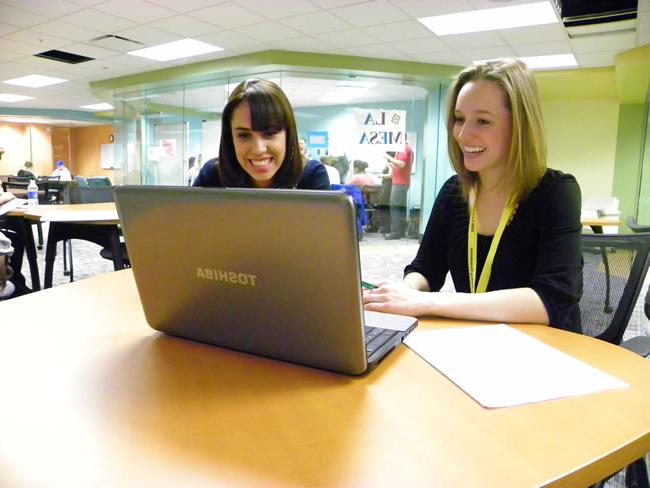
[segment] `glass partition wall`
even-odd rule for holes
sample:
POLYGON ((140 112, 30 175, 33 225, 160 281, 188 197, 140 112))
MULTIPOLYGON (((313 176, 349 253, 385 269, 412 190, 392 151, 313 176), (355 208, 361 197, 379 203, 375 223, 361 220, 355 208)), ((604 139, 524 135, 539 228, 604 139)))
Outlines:
POLYGON ((192 161, 200 160, 204 163, 218 155, 221 127, 221 113, 229 94, 238 83, 248 78, 266 78, 278 84, 288 96, 294 110, 299 136, 306 138, 309 155, 314 159, 330 158, 335 161, 343 183, 351 172, 354 159, 368 163, 367 172, 379 179, 386 162, 383 156, 387 150, 400 150, 408 138, 415 154, 409 197, 409 208, 420 211, 424 200, 426 216, 441 181, 440 172, 450 173, 446 150, 440 151, 441 131, 442 90, 439 84, 424 87, 404 83, 401 79, 376 76, 349 76, 333 73, 281 70, 226 77, 137 90, 133 89, 114 93, 116 158, 122 158, 114 179, 120 184, 189 185, 188 170, 192 161), (400 121, 404 135, 386 133, 387 118, 400 121))
POLYGON ((638 197, 637 222, 644 224, 650 224, 650 86, 646 100, 645 109, 645 122, 644 141, 642 146, 641 157, 642 158, 640 167, 641 169, 640 181, 638 189, 639 193, 638 197))

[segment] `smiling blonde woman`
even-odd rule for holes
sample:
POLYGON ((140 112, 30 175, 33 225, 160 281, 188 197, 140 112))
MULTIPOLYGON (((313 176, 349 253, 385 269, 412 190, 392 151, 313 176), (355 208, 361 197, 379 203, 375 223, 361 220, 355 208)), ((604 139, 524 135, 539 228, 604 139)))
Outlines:
POLYGON ((365 309, 420 316, 433 315, 465 319, 546 324, 577 332, 581 330, 578 304, 582 291, 582 258, 580 240, 580 189, 574 177, 546 167, 546 142, 536 85, 532 74, 522 62, 517 60, 495 60, 470 67, 461 72, 450 88, 447 115, 448 148, 451 161, 457 173, 445 183, 437 197, 417 255, 411 264, 406 267, 404 281, 399 284, 383 283, 376 289, 364 291, 365 309), (457 293, 439 293, 449 271, 457 293))

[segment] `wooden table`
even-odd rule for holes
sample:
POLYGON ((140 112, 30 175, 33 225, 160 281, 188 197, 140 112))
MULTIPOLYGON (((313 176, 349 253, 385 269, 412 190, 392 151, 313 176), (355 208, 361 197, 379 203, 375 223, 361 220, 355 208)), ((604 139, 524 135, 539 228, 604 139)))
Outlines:
POLYGON ((619 220, 613 220, 598 218, 590 218, 588 219, 581 219, 582 225, 591 227, 593 232, 599 234, 603 234, 603 226, 619 226, 623 223, 619 220))
POLYGON ((46 217, 50 223, 46 248, 44 288, 50 288, 52 284, 53 268, 56 255, 56 245, 60 240, 77 239, 88 240, 111 250, 115 270, 123 269, 124 265, 120 243, 118 226, 120 218, 102 216, 92 219, 88 216, 98 212, 107 213, 113 213, 117 210, 113 201, 103 203, 75 204, 48 205, 22 211, 23 218, 34 221, 41 221, 46 217), (69 214, 65 219, 53 217, 54 214, 58 215, 69 214))
MULTIPOLYGON (((632 353, 602 341, 542 326, 521 325, 516 328, 630 383, 630 388, 509 408, 491 410, 483 408, 403 344, 366 377, 349 377, 160 335, 147 327, 130 270, 123 270, 0 303, 0 385, 0 486, 21 487, 85 486, 192 487, 236 486, 257 487, 427 487, 468 486, 523 487, 543 485, 586 486, 621 468, 650 450, 650 363, 632 353)), ((424 320, 419 327, 434 328, 476 324, 449 320, 424 320)))

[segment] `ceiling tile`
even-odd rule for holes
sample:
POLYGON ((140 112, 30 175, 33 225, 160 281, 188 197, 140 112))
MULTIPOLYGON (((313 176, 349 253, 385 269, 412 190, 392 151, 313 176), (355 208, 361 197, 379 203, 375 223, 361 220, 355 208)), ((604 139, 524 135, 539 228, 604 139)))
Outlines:
POLYGON ((302 36, 302 33, 277 22, 270 21, 236 29, 232 30, 250 38, 260 41, 274 41, 284 39, 289 39, 302 36))
POLYGON ((217 32, 222 29, 217 26, 186 15, 179 15, 157 21, 155 24, 157 28, 171 32, 185 37, 192 38, 206 34, 217 32))
POLYGON ((392 42, 391 45, 398 50, 407 54, 415 54, 427 52, 436 52, 448 50, 448 46, 437 38, 433 37, 427 39, 415 39, 392 42))
POLYGON ((282 19, 282 23, 288 26, 292 27, 301 31, 307 35, 311 35, 341 30, 350 28, 349 24, 327 12, 322 11, 313 13, 305 14, 282 19))
POLYGON ((15 41, 6 37, 2 37, 4 38, 0 38, 0 50, 12 51, 18 53, 24 54, 31 55, 38 51, 32 44, 26 44, 22 42, 15 41))
POLYGON ((302 36, 296 38, 279 40, 271 42, 273 48, 292 51, 311 52, 319 52, 328 51, 331 47, 329 44, 322 40, 313 38, 313 37, 302 36))
POLYGON ((140 49, 147 46, 151 46, 170 42, 181 39, 182 37, 176 34, 167 32, 156 28, 145 25, 139 25, 139 26, 116 32, 117 35, 124 37, 128 39, 142 43, 142 46, 138 46, 134 44, 130 50, 140 49))
POLYGON ((96 45, 84 43, 77 43, 66 46, 66 50, 82 55, 90 57, 97 59, 109 58, 114 56, 118 53, 115 50, 107 49, 96 45))
POLYGON ((453 49, 459 50, 476 48, 501 46, 505 44, 504 40, 495 32, 481 32, 477 33, 461 34, 443 36, 439 37, 442 41, 453 49))
POLYGON ((46 51, 52 49, 57 49, 70 43, 70 40, 31 30, 20 30, 6 36, 4 36, 8 39, 27 44, 32 46, 32 50, 36 49, 36 52, 46 51))
POLYGON ((443 52, 413 54, 415 55, 410 56, 420 62, 448 65, 455 65, 461 67, 468 66, 471 62, 471 60, 461 53, 449 51, 445 51, 443 52))
POLYGON ((344 48, 354 46, 373 44, 378 42, 378 39, 359 29, 346 29, 338 31, 318 34, 313 37, 324 41, 336 47, 344 48))
POLYGON ((238 48, 244 46, 256 44, 256 40, 250 38, 250 36, 245 35, 232 31, 223 31, 215 33, 197 37, 198 40, 226 49, 238 48))
POLYGON ((559 41, 566 40, 568 37, 562 23, 537 26, 500 30, 499 33, 508 43, 514 46, 519 43, 545 42, 548 41, 559 41))
POLYGON ((515 53, 507 46, 503 46, 499 47, 489 47, 474 49, 467 49, 462 51, 463 55, 473 61, 485 60, 489 59, 502 58, 508 58, 515 57, 515 53))
POLYGON ((126 54, 120 54, 118 55, 104 59, 105 62, 114 63, 118 65, 137 68, 139 65, 140 69, 138 71, 142 72, 155 69, 161 64, 154 60, 126 54))
POLYGON ((117 14, 125 17, 132 21, 139 23, 147 23, 175 15, 175 11, 160 6, 154 5, 149 2, 142 0, 109 0, 94 7, 93 9, 111 14, 117 14))
MULTIPOLYGON (((530 3, 535 0, 465 0, 475 9, 486 9, 502 7, 509 6, 520 5, 530 3)), ((594 1, 592 0, 588 0, 589 2, 594 1)))
POLYGON ((25 28, 28 28, 40 23, 50 20, 48 17, 24 10, 8 6, 2 5, 2 22, 13 25, 25 28))
POLYGON ((456 0, 452 1, 444 0, 431 0, 427 1, 417 0, 400 0, 395 2, 399 8, 408 14, 416 18, 434 16, 462 12, 473 9, 466 0, 456 0))
MULTIPOLYGON (((23 57, 23 54, 14 51, 2 49, 0 47, 0 63, 7 61, 11 61, 19 59, 23 57)), ((2 77, 6 75, 7 65, 0 65, 0 73, 3 73, 2 77)))
POLYGON ((575 39, 571 39, 570 43, 575 53, 579 53, 598 52, 612 50, 626 50, 636 47, 636 33, 632 32, 630 33, 621 33, 602 35, 597 35, 575 39))
MULTIPOLYGON (((3 3, 23 10, 42 15, 51 18, 56 18, 83 9, 79 4, 64 0, 3 0, 3 3)), ((5 12, 5 8, 3 5, 2 10, 2 15, 4 18, 5 12)))
POLYGON ((408 16, 385 0, 373 0, 370 1, 331 10, 332 13, 354 26, 361 27, 400 21, 409 20, 408 16))
POLYGON ((571 47, 568 41, 556 41, 552 42, 517 44, 511 47, 517 56, 527 57, 530 56, 537 56, 572 53, 571 47))
MULTIPOLYGON (((81 27, 91 26, 95 29, 101 30, 102 32, 109 33, 126 29, 135 25, 135 23, 125 18, 112 15, 93 9, 86 9, 61 18, 61 20, 81 27)), ((123 15, 129 15, 127 10, 123 15)))
POLYGON ((225 2, 215 6, 195 11, 190 14, 193 17, 216 25, 224 29, 229 29, 262 22, 266 19, 252 11, 241 7, 231 2, 225 2))
POLYGON ((215 5, 215 0, 147 0, 151 3, 162 6, 177 12, 185 13, 208 7, 215 5))
POLYGON ((376 44, 372 45, 351 47, 345 50, 350 54, 356 56, 371 57, 378 58, 399 59, 403 58, 403 54, 388 44, 376 44))
POLYGON ((21 29, 18 26, 4 23, 5 22, 0 22, 0 36, 3 36, 21 29))
POLYGON ((366 1, 364 0, 310 0, 315 4, 324 9, 329 9, 336 8, 349 5, 360 3, 360 1, 366 1))
POLYGON ((303 14, 320 10, 318 6, 308 0, 289 0, 277 1, 270 4, 269 0, 235 0, 235 3, 242 7, 246 8, 262 15, 267 18, 276 20, 282 18, 303 14))
POLYGON ((103 34, 101 31, 75 25, 60 20, 56 20, 37 25, 32 28, 32 30, 48 34, 52 32, 56 32, 58 36, 75 41, 85 42, 103 34))
POLYGON ((433 33, 423 26, 420 22, 413 20, 392 23, 376 26, 365 27, 363 30, 378 39, 385 42, 390 41, 397 41, 422 38, 436 37, 433 33))

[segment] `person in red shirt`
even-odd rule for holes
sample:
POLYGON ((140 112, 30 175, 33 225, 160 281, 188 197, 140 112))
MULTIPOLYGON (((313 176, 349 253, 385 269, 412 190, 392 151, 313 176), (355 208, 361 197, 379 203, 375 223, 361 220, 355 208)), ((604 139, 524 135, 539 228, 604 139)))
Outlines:
POLYGON ((392 186, 390 200, 391 228, 389 233, 385 238, 389 240, 399 239, 405 236, 406 226, 406 215, 407 197, 411 176, 411 170, 413 162, 413 151, 407 139, 404 149, 392 156, 388 153, 384 156, 391 167, 392 173, 392 186))

